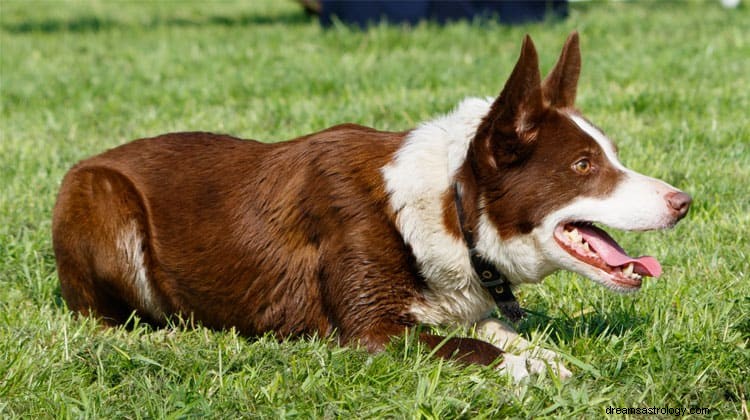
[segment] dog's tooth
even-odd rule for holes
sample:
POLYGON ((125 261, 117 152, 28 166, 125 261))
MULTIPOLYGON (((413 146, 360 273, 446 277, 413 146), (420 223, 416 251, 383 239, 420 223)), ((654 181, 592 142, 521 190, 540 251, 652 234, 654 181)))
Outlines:
POLYGON ((588 243, 587 242, 583 242, 583 247, 584 251, 589 252, 590 252, 590 248, 588 243))
POLYGON ((633 263, 631 263, 627 265, 623 271, 623 274, 626 276, 630 276, 633 272, 633 263))
POLYGON ((571 239, 572 239, 576 242, 582 241, 581 240, 582 238, 580 234, 576 228, 574 228, 571 232, 571 239))

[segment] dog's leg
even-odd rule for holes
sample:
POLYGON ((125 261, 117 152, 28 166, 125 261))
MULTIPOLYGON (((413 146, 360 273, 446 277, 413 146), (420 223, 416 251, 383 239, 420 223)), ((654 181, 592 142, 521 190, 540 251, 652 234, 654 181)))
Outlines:
POLYGON ((151 322, 158 301, 149 278, 146 263, 147 246, 144 232, 145 218, 139 196, 133 186, 124 176, 110 169, 97 167, 72 171, 66 176, 54 211, 53 222, 53 242, 62 294, 69 308, 84 315, 96 315, 107 325, 125 324, 134 310, 144 319, 151 322))
POLYGON ((453 337, 448 339, 440 336, 423 333, 418 338, 429 347, 436 350, 435 354, 442 358, 469 364, 491 365, 497 362, 497 369, 510 375, 514 381, 518 382, 526 378, 532 373, 540 373, 546 369, 545 361, 532 358, 525 355, 516 355, 505 352, 494 345, 478 339, 453 337))
POLYGON ((463 363, 472 364, 490 365, 499 360, 503 354, 501 350, 492 344, 476 339, 461 337, 456 337, 446 338, 441 336, 425 333, 419 334, 419 340, 435 351, 435 355, 445 359, 455 360, 463 363))
MULTIPOLYGON (((429 349, 434 351, 435 356, 465 364, 476 364, 488 366, 495 364, 506 363, 503 358, 508 355, 511 364, 520 366, 518 362, 518 356, 504 354, 504 352, 492 344, 478 339, 463 337, 451 337, 447 338, 442 336, 428 333, 420 333, 417 337, 420 342, 426 345, 429 349)), ((341 337, 344 344, 351 343, 356 343, 372 353, 382 352, 391 340, 407 331, 405 326, 385 322, 370 331, 365 331, 355 337, 341 337)), ((529 376, 527 371, 524 376, 529 376)))
POLYGON ((512 375, 517 380, 524 377, 523 366, 527 368, 526 377, 529 373, 538 374, 545 370, 547 365, 562 379, 567 379, 573 375, 559 360, 559 356, 554 352, 534 345, 522 337, 509 325, 497 319, 487 318, 476 325, 477 334, 505 351, 517 353, 515 356, 506 354, 504 362, 499 365, 499 369, 506 371, 512 375))

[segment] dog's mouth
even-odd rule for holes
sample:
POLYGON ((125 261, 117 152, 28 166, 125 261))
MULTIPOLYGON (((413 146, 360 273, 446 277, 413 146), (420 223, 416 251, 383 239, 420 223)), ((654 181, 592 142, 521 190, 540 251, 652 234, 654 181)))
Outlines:
POLYGON ((662 269, 655 257, 645 256, 634 258, 628 255, 622 248, 608 233, 589 222, 569 222, 557 226, 554 233, 555 240, 569 255, 590 266, 605 272, 608 279, 621 288, 634 290, 640 288, 642 281, 642 277, 660 277, 662 269))

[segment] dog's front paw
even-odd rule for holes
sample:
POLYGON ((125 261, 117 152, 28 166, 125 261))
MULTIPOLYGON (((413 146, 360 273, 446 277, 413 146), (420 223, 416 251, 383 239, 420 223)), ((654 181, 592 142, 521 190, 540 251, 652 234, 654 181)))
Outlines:
POLYGON ((561 362, 557 361, 548 361, 550 367, 555 374, 562 380, 566 380, 572 377, 572 372, 565 367, 561 362))
POLYGON ((528 359, 523 356, 519 356, 506 353, 503 356, 503 362, 496 368, 501 372, 511 376, 515 382, 520 382, 528 378, 530 374, 527 363, 528 359))
POLYGON ((572 377, 572 372, 566 368, 560 360, 560 356, 553 351, 538 347, 533 348, 533 349, 522 352, 521 355, 531 359, 541 361, 550 367, 553 373, 557 375, 561 379, 565 380, 572 377))
POLYGON ((505 373, 512 377, 515 382, 519 382, 524 380, 533 374, 540 375, 549 367, 553 373, 563 380, 570 378, 573 374, 566 367, 555 358, 546 359, 546 357, 541 359, 530 357, 527 354, 517 355, 506 353, 503 356, 503 361, 498 365, 497 369, 501 372, 505 373))
POLYGON ((561 379, 568 379, 573 375, 560 361, 560 356, 553 351, 542 348, 524 339, 509 325, 493 318, 489 318, 477 323, 477 334, 496 346, 504 350, 505 360, 498 366, 499 370, 506 372, 518 381, 527 377, 531 374, 538 374, 544 371, 548 365, 552 372, 561 379))

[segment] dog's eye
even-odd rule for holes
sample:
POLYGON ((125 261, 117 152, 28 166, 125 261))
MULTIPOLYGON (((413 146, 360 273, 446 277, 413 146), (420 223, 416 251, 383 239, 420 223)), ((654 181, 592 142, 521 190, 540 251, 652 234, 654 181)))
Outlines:
POLYGON ((573 164, 573 168, 578 174, 585 175, 589 174, 592 168, 591 162, 587 159, 586 158, 578 160, 576 163, 573 164))

